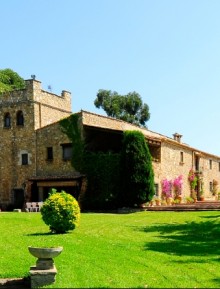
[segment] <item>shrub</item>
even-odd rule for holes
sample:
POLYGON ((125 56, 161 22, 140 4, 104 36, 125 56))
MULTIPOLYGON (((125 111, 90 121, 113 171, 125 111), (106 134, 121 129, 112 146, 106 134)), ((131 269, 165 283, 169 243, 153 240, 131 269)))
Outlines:
POLYGON ((121 165, 123 173, 122 178, 123 187, 124 205, 133 206, 131 205, 137 204, 139 205, 146 202, 150 201, 153 197, 155 193, 154 182, 154 173, 153 171, 151 157, 148 146, 142 133, 138 131, 125 131, 124 133, 122 146, 121 159, 122 162, 121 165))
POLYGON ((54 189, 47 200, 44 203, 41 209, 42 218, 45 223, 49 226, 51 231, 55 233, 64 233, 70 230, 74 230, 77 225, 78 227, 80 216, 80 209, 77 200, 72 196, 64 191, 58 192, 54 189))

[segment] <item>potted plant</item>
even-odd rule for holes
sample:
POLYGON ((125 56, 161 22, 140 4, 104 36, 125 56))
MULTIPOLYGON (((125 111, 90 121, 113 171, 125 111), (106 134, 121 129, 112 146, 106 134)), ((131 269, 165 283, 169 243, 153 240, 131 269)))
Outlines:
POLYGON ((161 206, 166 206, 166 200, 165 199, 161 199, 161 206))
POLYGON ((161 202, 161 200, 159 196, 156 195, 155 194, 149 204, 149 206, 154 206, 152 205, 160 206, 161 202))
POLYGON ((218 181, 214 179, 213 180, 213 196, 215 196, 216 201, 218 198, 217 196, 218 192, 217 194, 218 186, 218 181))
POLYGON ((204 192, 202 188, 199 192, 199 195, 200 201, 204 201, 204 192))
POLYGON ((160 206, 161 202, 161 200, 159 196, 155 196, 154 201, 155 199, 156 206, 160 206))
POLYGON ((195 189, 197 185, 198 179, 193 169, 192 169, 189 171, 188 178, 190 184, 191 196, 194 200, 195 203, 197 199, 197 198, 195 189))
POLYGON ((190 196, 186 197, 186 203, 189 204, 193 203, 194 201, 195 200, 191 197, 190 196))
POLYGON ((154 202, 154 198, 153 197, 151 201, 150 199, 148 206, 153 206, 154 202))
POLYGON ((181 200, 177 198, 173 200, 173 204, 175 205, 179 205, 181 202, 181 200))

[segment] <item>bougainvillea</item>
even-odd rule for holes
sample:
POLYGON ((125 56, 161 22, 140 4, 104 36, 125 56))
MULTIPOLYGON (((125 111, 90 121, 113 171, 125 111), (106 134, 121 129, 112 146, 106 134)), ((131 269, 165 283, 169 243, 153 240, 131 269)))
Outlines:
POLYGON ((171 197, 172 197, 172 180, 169 180, 166 179, 162 180, 162 193, 166 198, 171 197))
POLYGON ((188 181, 189 179, 191 189, 194 190, 197 184, 197 178, 196 174, 195 174, 193 169, 192 168, 189 172, 188 177, 188 181))
POLYGON ((63 191, 59 192, 54 192, 53 190, 48 199, 47 198, 41 209, 41 213, 43 221, 49 226, 51 231, 55 233, 64 233, 75 228, 79 224, 80 214, 80 209, 77 200, 72 196, 63 191))
POLYGON ((181 175, 179 176, 178 177, 174 179, 173 183, 173 187, 174 191, 176 197, 180 196, 182 194, 183 180, 183 176, 181 175))

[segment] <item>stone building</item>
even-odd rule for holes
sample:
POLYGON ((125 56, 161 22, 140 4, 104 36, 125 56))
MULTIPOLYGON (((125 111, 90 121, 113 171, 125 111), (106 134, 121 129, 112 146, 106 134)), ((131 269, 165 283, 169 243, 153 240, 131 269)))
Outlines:
MULTIPOLYGON (((25 199, 31 199, 44 198, 38 195, 38 190, 41 195, 41 183, 51 180, 52 186, 54 177, 60 186, 62 182, 75 180, 81 178, 74 171, 69 162, 60 164, 59 168, 53 163, 54 168, 52 174, 50 170, 47 175, 42 173, 40 163, 39 165, 38 157, 41 152, 38 142, 41 138, 37 139, 37 131, 42 129, 51 123, 55 123, 61 119, 71 114, 71 94, 64 90, 60 96, 42 90, 40 82, 34 79, 26 80, 26 88, 2 94, 0 98, 0 144, 1 148, 0 153, 0 205, 3 207, 9 204, 22 208, 25 199), (37 180, 34 184, 38 188, 32 187, 32 180, 37 180), (31 194, 31 190, 37 191, 37 194, 31 194), (64 175, 67 170, 68 174, 64 175)), ((44 130, 41 135, 44 136, 48 144, 50 143, 51 135, 44 135, 44 130)), ((61 143, 68 142, 63 134, 61 143)))
MULTIPOLYGON (((1 140, 0 161, 0 203, 2 207, 12 203, 14 207, 21 208, 25 201, 42 201, 47 197, 50 188, 62 189, 77 197, 85 191, 86 181, 85 176, 76 171, 71 164, 71 143, 67 136, 62 132, 59 120, 71 116, 71 94, 64 90, 60 96, 42 90, 40 81, 32 79, 26 81, 26 88, 2 94, 0 100, 0 136, 1 140)), ((183 196, 190 196, 190 189, 188 179, 189 170, 193 168, 201 181, 196 191, 203 189, 206 198, 212 197, 213 191, 219 189, 215 186, 220 179, 220 157, 201 151, 182 142, 182 136, 176 133, 170 138, 160 134, 131 124, 123 121, 84 111, 78 113, 83 135, 90 150, 96 151, 100 150, 105 151, 111 150, 116 152, 120 150, 123 131, 128 130, 139 130, 144 134, 152 156, 157 194, 161 195, 161 181, 166 178, 172 180, 179 175, 183 175, 183 196)))
POLYGON ((156 194, 161 196, 161 181, 165 179, 173 180, 182 174, 183 180, 183 196, 185 197, 190 196, 190 185, 188 179, 189 170, 193 169, 199 181, 196 189, 197 199, 199 199, 199 194, 201 190, 203 190, 205 199, 213 198, 213 193, 218 191, 218 184, 220 180, 220 157, 200 150, 182 142, 182 136, 175 132, 172 139, 168 137, 144 128, 139 127, 123 121, 83 111, 81 113, 81 119, 85 134, 93 140, 93 146, 98 146, 104 142, 113 151, 119 149, 122 132, 126 130, 136 130, 140 131, 144 134, 152 157, 155 181, 156 194), (118 145, 115 144, 117 140, 118 145))

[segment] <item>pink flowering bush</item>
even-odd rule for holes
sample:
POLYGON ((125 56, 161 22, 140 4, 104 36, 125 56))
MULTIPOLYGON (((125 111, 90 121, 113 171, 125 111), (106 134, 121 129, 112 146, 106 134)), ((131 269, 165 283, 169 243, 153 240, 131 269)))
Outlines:
POLYGON ((196 175, 193 170, 192 168, 189 172, 188 179, 190 183, 190 187, 193 191, 194 190, 197 184, 197 180, 198 180, 196 175))
POLYGON ((178 177, 174 179, 173 183, 173 187, 175 195, 175 197, 181 196, 182 192, 183 182, 183 176, 181 175, 179 176, 178 177))
POLYGON ((162 193, 166 198, 171 197, 172 197, 172 180, 169 180, 166 179, 162 180, 162 193))

